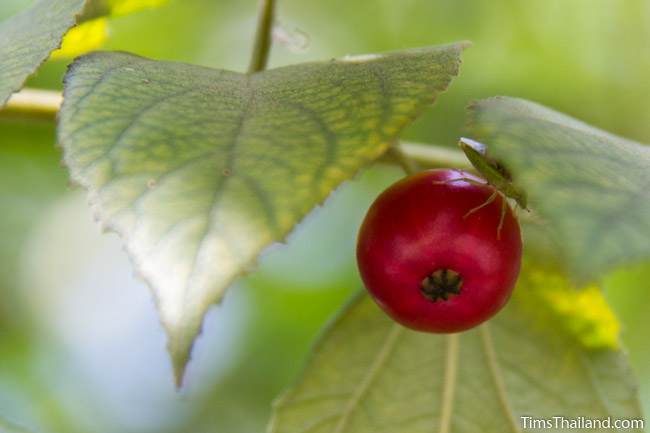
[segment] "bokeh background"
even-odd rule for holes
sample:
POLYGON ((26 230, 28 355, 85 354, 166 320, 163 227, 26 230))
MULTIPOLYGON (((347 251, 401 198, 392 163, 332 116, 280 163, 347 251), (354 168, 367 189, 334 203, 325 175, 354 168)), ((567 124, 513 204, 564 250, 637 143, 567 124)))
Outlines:
MULTIPOLYGON (((317 333, 360 285, 354 262, 354 240, 360 221, 373 198, 401 174, 395 168, 377 165, 340 187, 322 207, 312 212, 287 240, 266 250, 256 271, 231 287, 223 303, 210 311, 189 367, 187 384, 180 393, 175 392, 163 334, 148 288, 136 278, 115 234, 102 234, 81 192, 69 185, 51 123, 0 119, 0 415, 37 433, 142 433, 263 432, 272 400, 296 378, 317 333)), ((620 135, 650 143, 650 3, 646 0, 546 0, 540 3, 522 0, 334 0, 322 1, 280 0, 278 12, 284 43, 275 45, 271 66, 363 53, 470 40, 474 46, 466 52, 460 76, 430 111, 406 132, 407 139, 453 146, 462 131, 465 105, 477 98, 506 94, 535 100, 620 135)), ((242 71, 246 69, 256 20, 256 0, 169 0, 166 6, 111 20, 107 49, 123 50, 158 59, 174 60, 242 71)), ((650 412, 650 265, 639 264, 613 272, 605 281, 606 294, 624 325, 623 336, 639 381, 646 414, 650 412)), ((50 61, 28 85, 59 90, 67 61, 50 61)), ((0 20, 30 5, 28 0, 1 0, 0 20)))

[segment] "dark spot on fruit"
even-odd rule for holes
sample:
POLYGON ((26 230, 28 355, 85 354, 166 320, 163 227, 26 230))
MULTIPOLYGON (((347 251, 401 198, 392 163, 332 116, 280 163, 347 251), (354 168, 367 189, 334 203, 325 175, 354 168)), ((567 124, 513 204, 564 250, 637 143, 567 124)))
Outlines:
POLYGON ((462 278, 459 273, 444 267, 433 272, 422 280, 420 289, 423 296, 434 302, 441 299, 447 301, 450 296, 460 294, 463 282, 462 278))

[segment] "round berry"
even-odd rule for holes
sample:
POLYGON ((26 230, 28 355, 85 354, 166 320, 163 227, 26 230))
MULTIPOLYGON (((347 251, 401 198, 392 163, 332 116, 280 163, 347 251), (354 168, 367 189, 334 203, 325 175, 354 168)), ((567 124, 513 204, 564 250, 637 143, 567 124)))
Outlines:
POLYGON ((357 247, 357 261, 364 284, 379 306, 396 321, 415 330, 440 333, 456 332, 472 328, 493 316, 504 306, 511 294, 519 273, 522 249, 520 227, 505 199, 483 180, 471 174, 457 170, 440 169, 422 172, 402 179, 383 192, 370 207, 360 230, 357 247))

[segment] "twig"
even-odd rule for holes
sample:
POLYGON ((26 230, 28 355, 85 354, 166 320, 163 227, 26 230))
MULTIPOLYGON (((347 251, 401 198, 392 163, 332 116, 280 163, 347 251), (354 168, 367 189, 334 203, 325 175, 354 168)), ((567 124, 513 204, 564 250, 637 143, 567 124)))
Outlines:
POLYGON ((56 91, 33 89, 26 88, 21 91, 12 95, 6 105, 0 111, 0 117, 15 117, 36 118, 50 120, 54 120, 63 100, 62 94, 56 91))
MULTIPOLYGON (((472 170, 472 166, 461 151, 451 148, 430 144, 401 141, 399 146, 392 146, 381 159, 381 161, 400 165, 408 173, 415 173, 419 167, 426 168, 448 167, 472 170)), ((0 112, 0 118, 7 117, 34 118, 48 120, 54 120, 63 100, 61 93, 55 91, 26 88, 12 96, 5 107, 0 112)))

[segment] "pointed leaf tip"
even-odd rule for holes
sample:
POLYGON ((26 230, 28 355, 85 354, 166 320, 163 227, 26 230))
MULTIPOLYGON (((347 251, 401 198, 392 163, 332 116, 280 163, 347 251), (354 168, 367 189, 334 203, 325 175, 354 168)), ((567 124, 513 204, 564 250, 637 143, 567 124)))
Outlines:
POLYGON ((408 124, 428 107, 458 72, 462 44, 381 54, 369 62, 330 61, 295 65, 249 75, 170 62, 159 62, 123 53, 95 53, 82 57, 71 66, 65 80, 65 100, 59 116, 58 138, 73 179, 86 188, 104 223, 120 234, 136 267, 153 290, 162 321, 168 333, 177 383, 181 382, 185 363, 208 307, 219 300, 232 281, 253 266, 259 253, 273 242, 283 240, 291 230, 315 205, 322 203, 334 188, 380 156, 408 124))

